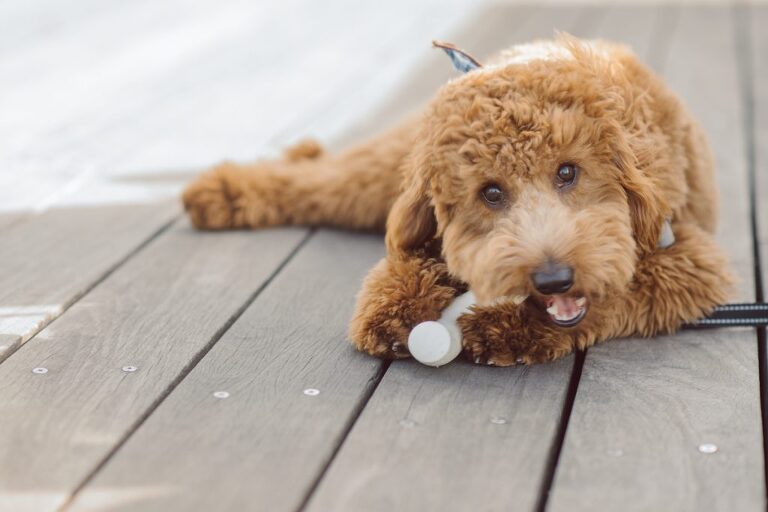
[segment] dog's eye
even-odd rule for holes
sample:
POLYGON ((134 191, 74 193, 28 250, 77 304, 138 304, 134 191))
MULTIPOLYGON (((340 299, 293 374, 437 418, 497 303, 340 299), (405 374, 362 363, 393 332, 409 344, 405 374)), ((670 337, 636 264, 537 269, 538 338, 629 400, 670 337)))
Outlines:
POLYGON ((557 170, 556 176, 555 183, 558 188, 562 188, 571 185, 575 182, 578 172, 578 167, 574 164, 568 163, 564 163, 559 166, 557 170))
POLYGON ((492 208, 499 208, 503 206, 505 202, 505 195, 502 189, 498 185, 494 184, 490 184, 481 189, 481 195, 483 199, 488 206, 492 208))

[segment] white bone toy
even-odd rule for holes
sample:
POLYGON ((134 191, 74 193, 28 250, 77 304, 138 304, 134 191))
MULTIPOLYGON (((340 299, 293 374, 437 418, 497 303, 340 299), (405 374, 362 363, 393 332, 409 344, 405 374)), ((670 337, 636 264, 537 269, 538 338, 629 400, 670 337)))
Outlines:
POLYGON ((411 330, 408 340, 408 348, 412 356, 420 362, 426 365, 437 367, 444 365, 452 361, 460 354, 462 347, 462 336, 457 321, 458 317, 469 311, 469 307, 475 303, 475 296, 471 291, 458 296, 443 312, 440 318, 436 321, 426 321, 418 324, 411 330))

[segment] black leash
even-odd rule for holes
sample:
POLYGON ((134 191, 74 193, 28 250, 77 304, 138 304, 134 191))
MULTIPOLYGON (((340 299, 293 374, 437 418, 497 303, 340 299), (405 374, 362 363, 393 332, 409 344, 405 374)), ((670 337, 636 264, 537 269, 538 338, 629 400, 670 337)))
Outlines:
POLYGON ((756 327, 763 327, 768 326, 768 304, 762 303, 736 303, 717 306, 710 315, 706 317, 685 325, 684 328, 695 329, 700 329, 726 327, 733 326, 756 327))

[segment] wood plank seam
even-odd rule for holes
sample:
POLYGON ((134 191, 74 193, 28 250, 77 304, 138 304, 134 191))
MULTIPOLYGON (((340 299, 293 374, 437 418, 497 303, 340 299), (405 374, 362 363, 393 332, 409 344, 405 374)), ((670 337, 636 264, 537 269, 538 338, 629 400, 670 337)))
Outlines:
MULTIPOLYGON (((19 344, 0 355, 0 365, 28 343, 33 341, 36 336, 63 315, 74 305, 110 276, 164 233, 177 221, 180 216, 176 215, 152 232, 140 243, 109 267, 100 275, 96 276, 92 282, 87 285, 84 289, 76 293, 65 302, 62 305, 59 311, 55 312, 51 317, 45 320, 32 331, 20 337, 19 344)), ((23 220, 22 218, 13 223, 17 223, 23 220)))
POLYGON ((305 493, 297 510, 304 511, 308 503, 342 446, 345 440, 357 422, 366 406, 378 387, 392 362, 391 360, 383 360, 379 370, 368 382, 365 391, 361 395, 360 399, 355 407, 351 412, 348 420, 337 440, 329 456, 305 493))
POLYGON ((307 230, 306 234, 272 272, 248 298, 213 335, 209 341, 184 367, 177 377, 164 389, 144 412, 130 427, 122 438, 118 440, 106 455, 94 467, 72 491, 62 504, 59 510, 65 510, 71 504, 78 494, 99 472, 153 413, 173 391, 200 362, 256 299, 294 258, 316 233, 316 229, 312 228, 307 230))
MULTIPOLYGON (((764 302, 763 278, 758 217, 756 153, 756 124, 755 113, 756 105, 754 88, 755 76, 753 65, 755 56, 752 50, 752 37, 750 20, 752 8, 750 5, 733 5, 733 16, 736 53, 736 64, 739 74, 743 107, 743 117, 745 137, 745 148, 749 194, 749 207, 751 227, 755 289, 755 300, 760 303, 764 302)), ((766 403, 768 399, 766 388, 768 373, 768 350, 766 346, 766 327, 757 327, 756 333, 760 390, 760 402, 762 423, 764 466, 764 477, 768 494, 768 469, 765 465, 768 461, 768 407, 766 403)))
POLYGON ((537 512, 545 512, 550 491, 552 487, 554 480, 558 463, 564 442, 571 413, 574 405, 578 388, 585 362, 587 349, 575 352, 575 359, 569 384, 561 415, 558 419, 558 425, 555 437, 552 443, 545 468, 545 473, 539 493, 538 499, 534 510, 537 512))

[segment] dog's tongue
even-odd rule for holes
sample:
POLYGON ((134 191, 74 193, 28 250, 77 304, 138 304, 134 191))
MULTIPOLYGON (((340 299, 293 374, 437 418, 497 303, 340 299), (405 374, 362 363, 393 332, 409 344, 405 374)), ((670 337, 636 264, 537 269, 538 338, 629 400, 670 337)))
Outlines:
POLYGON ((550 298, 550 306, 556 307, 556 315, 561 318, 574 318, 579 314, 580 308, 573 297, 561 295, 552 295, 550 298))

